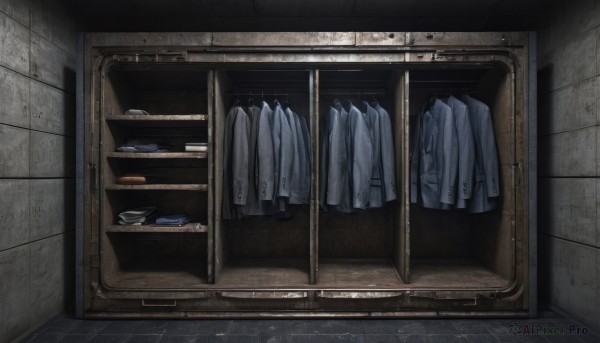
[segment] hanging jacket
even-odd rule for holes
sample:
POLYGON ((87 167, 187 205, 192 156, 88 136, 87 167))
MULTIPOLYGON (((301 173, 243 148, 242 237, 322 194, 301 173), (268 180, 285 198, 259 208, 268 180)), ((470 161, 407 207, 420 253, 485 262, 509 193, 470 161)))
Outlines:
POLYGON ((273 200, 275 186, 275 160, 273 140, 271 124, 273 121, 273 112, 267 103, 263 101, 261 105, 258 127, 257 147, 258 167, 258 191, 260 200, 273 200))
POLYGON ((397 199, 396 188, 395 157, 394 141, 392 129, 392 123, 388 112, 377 103, 374 107, 379 116, 380 150, 379 166, 384 201, 387 202, 397 199))
POLYGON ((377 111, 373 107, 372 108, 366 100, 362 102, 364 116, 369 130, 372 146, 373 153, 372 164, 372 168, 370 184, 368 207, 373 208, 378 208, 382 206, 384 202, 381 165, 381 148, 380 117, 377 111))
POLYGON ((275 161, 275 174, 276 185, 273 200, 275 206, 281 211, 285 211, 290 194, 290 184, 292 179, 294 155, 295 153, 292 132, 291 128, 285 113, 278 101, 275 101, 275 107, 273 115, 272 132, 275 161))
POLYGON ((371 178, 373 166, 373 151, 370 134, 366 121, 363 115, 354 105, 350 104, 350 109, 348 113, 347 132, 347 140, 349 148, 348 158, 348 171, 351 171, 351 187, 348 193, 352 197, 350 202, 353 208, 360 209, 365 209, 369 201, 371 178))
POLYGON ((416 131, 414 137, 411 161, 411 203, 415 203, 419 200, 423 207, 427 208, 438 209, 442 208, 442 204, 453 205, 456 200, 456 184, 458 168, 458 146, 454 119, 451 108, 437 98, 432 107, 422 112, 419 117, 416 131))
POLYGON ((222 214, 224 219, 233 219, 241 217, 239 206, 246 205, 248 190, 248 170, 250 121, 247 115, 242 108, 238 106, 234 106, 230 110, 226 117, 224 130, 223 143, 224 150, 223 169, 223 185, 222 214))
POLYGON ((347 162, 348 164, 346 140, 346 125, 348 117, 347 113, 340 105, 330 108, 330 131, 328 160, 327 183, 327 205, 337 206, 342 203, 344 186, 347 182, 348 172, 347 162))
POLYGON ((311 165, 310 142, 310 137, 307 124, 303 117, 295 112, 292 111, 296 122, 296 126, 298 130, 298 136, 297 134, 300 160, 300 183, 299 196, 301 204, 310 204, 311 165))
POLYGON ((288 203, 293 204, 301 204, 303 197, 301 187, 301 169, 302 169, 300 146, 298 136, 300 131, 299 127, 299 121, 297 122, 293 113, 289 107, 284 109, 287 121, 290 127, 292 148, 293 153, 291 163, 291 178, 289 182, 289 194, 288 203))
POLYGON ((497 200, 500 195, 499 174, 499 167, 498 156, 491 114, 488 106, 482 102, 467 95, 463 95, 462 99, 468 108, 473 134, 475 149, 475 180, 473 188, 473 193, 468 205, 469 212, 474 213, 478 213, 490 211, 496 208, 497 204, 497 200))
POLYGON ((464 103, 453 96, 450 96, 445 103, 451 108, 454 117, 458 143, 458 176, 456 194, 457 194, 456 201, 454 208, 461 209, 467 208, 467 200, 471 199, 472 194, 474 170, 475 166, 475 152, 472 127, 468 109, 464 103))

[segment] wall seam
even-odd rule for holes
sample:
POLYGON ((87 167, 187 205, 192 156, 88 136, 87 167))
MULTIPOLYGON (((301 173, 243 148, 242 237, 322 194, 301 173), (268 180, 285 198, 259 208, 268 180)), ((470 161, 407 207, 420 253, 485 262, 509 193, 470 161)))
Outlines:
POLYGON ((539 134, 538 137, 541 138, 549 137, 562 134, 569 133, 582 130, 594 128, 600 126, 600 125, 596 123, 596 124, 585 126, 575 128, 566 130, 549 133, 539 134))
POLYGON ((60 236, 66 235, 76 230, 72 229, 71 230, 67 230, 59 233, 48 236, 34 240, 8 248, 7 248, 0 250, 0 253, 2 253, 15 249, 28 246, 29 245, 49 239, 54 238, 60 236))
MULTIPOLYGON (((538 97, 543 97, 548 96, 552 94, 583 83, 587 82, 596 78, 600 76, 596 71, 595 75, 581 79, 559 87, 557 88, 539 92, 538 97)), ((595 48, 598 49, 598 47, 595 48)))
POLYGON ((562 237, 549 234, 540 230, 539 233, 542 236, 563 241, 566 242, 578 245, 583 246, 597 250, 600 250, 600 247, 589 244, 582 242, 577 241, 562 237))
MULTIPOLYGON (((50 87, 54 89, 70 95, 75 96, 75 93, 58 87, 42 80, 37 79, 28 74, 25 74, 21 72, 14 70, 9 67, 4 65, 0 65, 0 68, 3 68, 9 71, 17 74, 50 87)), ((30 47, 29 50, 29 54, 30 62, 29 62, 31 65, 31 49, 30 47)), ((31 41, 29 44, 31 48, 31 43, 31 41)))

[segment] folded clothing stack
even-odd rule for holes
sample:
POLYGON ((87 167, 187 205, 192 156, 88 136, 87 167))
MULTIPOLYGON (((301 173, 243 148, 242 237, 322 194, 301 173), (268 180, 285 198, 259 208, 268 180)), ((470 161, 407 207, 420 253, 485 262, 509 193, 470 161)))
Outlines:
POLYGON ((145 175, 141 173, 127 173, 117 178, 116 181, 117 184, 127 184, 131 185, 142 184, 153 184, 160 183, 164 182, 165 178, 158 176, 149 175, 145 175))
POLYGON ((170 215, 162 215, 156 218, 156 224, 159 225, 168 225, 181 226, 186 224, 190 222, 190 221, 189 217, 185 214, 174 214, 170 215))
POLYGON ((130 109, 124 112, 125 115, 150 115, 147 111, 139 109, 130 109))
POLYGON ((208 151, 208 143, 185 143, 185 151, 192 152, 204 152, 208 151))
POLYGON ((118 216, 119 221, 118 221, 120 225, 139 225, 148 224, 152 222, 156 214, 156 207, 152 206, 147 207, 142 207, 122 212, 118 216))
POLYGON ((135 143, 129 142, 124 144, 119 145, 116 150, 120 152, 167 152, 171 150, 171 146, 167 145, 160 144, 154 143, 135 143))

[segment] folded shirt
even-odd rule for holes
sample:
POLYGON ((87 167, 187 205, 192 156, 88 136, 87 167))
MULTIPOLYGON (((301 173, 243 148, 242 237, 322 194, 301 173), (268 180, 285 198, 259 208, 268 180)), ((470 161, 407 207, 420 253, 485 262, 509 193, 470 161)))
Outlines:
POLYGON ((127 184, 131 185, 142 184, 154 184, 164 182, 165 178, 157 176, 147 175, 140 173, 127 173, 117 178, 116 181, 117 184, 127 184))
POLYGON ((118 146, 116 150, 120 152, 166 152, 171 150, 171 146, 152 143, 148 144, 133 144, 127 143, 118 146))
POLYGON ((142 207, 122 212, 118 215, 118 219, 119 224, 124 225, 139 225, 146 224, 152 221, 156 211, 156 207, 152 206, 147 207, 142 207))
POLYGON ((149 113, 143 110, 139 109, 129 109, 123 114, 128 115, 150 115, 149 113))
POLYGON ((172 215, 162 215, 156 218, 156 222, 154 222, 158 225, 178 225, 180 226, 189 223, 190 219, 184 214, 174 214, 172 215))

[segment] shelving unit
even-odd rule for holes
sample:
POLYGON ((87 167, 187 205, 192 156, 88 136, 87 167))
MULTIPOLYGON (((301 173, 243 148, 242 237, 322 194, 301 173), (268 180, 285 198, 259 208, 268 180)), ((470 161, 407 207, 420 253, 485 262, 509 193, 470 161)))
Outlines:
POLYGON ((173 72, 180 77, 166 81, 172 73, 161 67, 139 70, 117 65, 109 69, 103 88, 109 96, 104 99, 102 133, 104 140, 102 155, 103 161, 101 185, 104 184, 102 223, 102 245, 106 253, 102 262, 102 280, 113 289, 143 288, 183 288, 198 287, 208 282, 208 225, 193 223, 180 226, 139 225, 115 225, 117 215, 123 211, 144 206, 156 206, 159 214, 185 213, 193 220, 207 220, 209 211, 208 202, 209 189, 207 163, 209 152, 184 152, 184 142, 207 142, 209 115, 200 113, 208 113, 207 100, 208 75, 206 71, 173 72), (171 152, 117 152, 115 148, 131 139, 173 146, 171 152), (116 178, 125 173, 145 171, 150 174, 165 177, 164 183, 135 184, 115 184, 116 178), (128 108, 141 108, 149 110, 150 115, 123 115, 128 108), (199 246, 191 246, 189 242, 196 242, 199 246))

